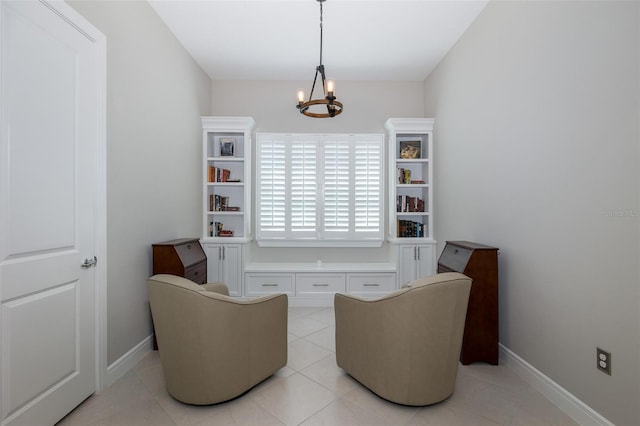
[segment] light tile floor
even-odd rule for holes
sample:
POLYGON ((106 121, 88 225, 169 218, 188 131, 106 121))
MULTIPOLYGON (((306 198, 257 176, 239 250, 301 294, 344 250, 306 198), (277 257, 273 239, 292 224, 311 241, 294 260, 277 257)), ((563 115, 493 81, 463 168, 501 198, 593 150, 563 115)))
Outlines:
POLYGON ((532 388, 507 367, 482 364, 460 365, 454 394, 444 402, 426 407, 409 407, 397 405, 381 399, 344 373, 335 363, 334 317, 333 308, 289 308, 288 365, 241 397, 229 402, 211 406, 192 406, 183 404, 171 398, 165 388, 158 352, 150 353, 130 371, 99 395, 92 396, 60 422, 60 426, 155 425, 261 425, 408 425, 412 426, 493 425, 533 426, 540 425, 577 425, 574 421, 532 388))

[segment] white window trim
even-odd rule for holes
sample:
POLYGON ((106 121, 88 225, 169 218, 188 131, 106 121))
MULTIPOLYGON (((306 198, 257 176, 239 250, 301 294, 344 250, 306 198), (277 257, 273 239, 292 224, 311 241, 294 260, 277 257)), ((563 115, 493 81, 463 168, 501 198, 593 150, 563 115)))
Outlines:
MULTIPOLYGON (((384 197, 385 193, 385 163, 384 134, 293 134, 259 133, 256 138, 256 148, 255 199, 256 213, 255 218, 256 240, 259 247, 380 247, 384 241, 385 211, 384 197), (378 222, 378 231, 362 233, 363 237, 357 238, 358 231, 355 230, 355 195, 350 191, 349 212, 350 210, 349 229, 344 237, 335 238, 337 233, 323 230, 324 222, 324 184, 318 178, 318 195, 321 199, 320 203, 316 205, 316 223, 319 227, 312 235, 300 233, 297 237, 283 233, 279 237, 277 231, 266 232, 261 229, 261 202, 260 198, 261 182, 261 151, 262 145, 274 141, 282 141, 288 143, 304 141, 316 143, 321 147, 323 143, 336 141, 349 143, 364 142, 378 144, 380 157, 378 166, 380 175, 378 222)), ((320 166, 317 175, 321 177, 324 173, 324 153, 320 147, 317 156, 320 166)), ((350 179, 354 179, 355 161, 353 155, 353 149, 350 148, 351 156, 350 161, 350 179)), ((289 226, 291 218, 290 212, 286 211, 285 226, 289 226)), ((287 172, 291 171, 288 156, 286 162, 287 172)), ((289 185, 284 191, 290 191, 289 185)), ((290 197, 291 193, 287 193, 285 197, 290 197)))

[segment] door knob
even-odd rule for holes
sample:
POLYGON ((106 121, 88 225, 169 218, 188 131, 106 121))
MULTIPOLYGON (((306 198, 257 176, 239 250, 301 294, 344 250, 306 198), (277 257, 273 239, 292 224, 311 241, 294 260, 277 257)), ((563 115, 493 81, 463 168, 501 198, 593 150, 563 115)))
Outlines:
POLYGON ((81 265, 82 268, 88 268, 94 266, 97 262, 97 257, 95 256, 91 257, 89 257, 85 258, 83 263, 81 265))

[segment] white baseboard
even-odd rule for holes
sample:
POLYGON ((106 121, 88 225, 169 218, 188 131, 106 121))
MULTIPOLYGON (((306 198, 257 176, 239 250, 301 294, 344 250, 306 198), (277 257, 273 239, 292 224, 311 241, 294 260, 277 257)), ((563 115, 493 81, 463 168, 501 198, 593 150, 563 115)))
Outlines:
POLYGON ((104 380, 105 388, 111 386, 114 382, 125 374, 131 369, 148 353, 152 350, 152 335, 150 335, 114 362, 108 366, 106 376, 104 380))
POLYGON ((614 426, 614 424, 608 420, 530 364, 500 343, 500 359, 501 363, 515 371, 520 376, 537 391, 541 393, 549 400, 557 406, 579 424, 585 426, 614 426))

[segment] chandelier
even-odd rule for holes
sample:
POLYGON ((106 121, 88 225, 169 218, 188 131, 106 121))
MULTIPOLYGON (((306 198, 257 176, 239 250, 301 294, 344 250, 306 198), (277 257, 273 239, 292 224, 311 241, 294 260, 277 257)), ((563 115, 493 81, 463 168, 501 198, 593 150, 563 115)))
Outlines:
POLYGON ((342 103, 336 100, 335 93, 335 82, 332 80, 327 80, 325 76, 325 69, 322 60, 323 36, 323 7, 322 3, 326 0, 317 0, 320 5, 320 59, 319 64, 316 68, 316 71, 309 98, 305 103, 305 93, 303 89, 297 89, 297 107, 301 113, 309 117, 318 118, 323 118, 334 117, 342 112, 343 108, 342 103), (313 99, 313 94, 318 77, 320 73, 323 90, 325 97, 322 99, 313 99), (311 112, 310 107, 320 105, 320 112, 311 112), (325 106, 327 112, 324 112, 323 106, 325 106))

